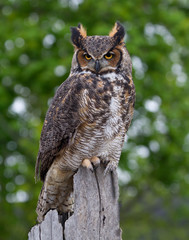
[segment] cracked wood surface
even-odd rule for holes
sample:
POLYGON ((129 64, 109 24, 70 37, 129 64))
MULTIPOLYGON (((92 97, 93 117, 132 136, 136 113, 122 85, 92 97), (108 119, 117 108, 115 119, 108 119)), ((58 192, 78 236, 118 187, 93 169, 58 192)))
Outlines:
POLYGON ((58 214, 56 210, 50 210, 45 217, 44 221, 40 224, 34 226, 31 230, 28 235, 28 239, 31 240, 63 240, 63 229, 61 223, 59 223, 59 221, 58 214))
POLYGON ((53 210, 49 211, 46 216, 44 221, 40 224, 33 227, 28 235, 30 240, 58 240, 62 239, 69 240, 121 240, 121 231, 119 227, 119 211, 118 200, 119 194, 117 173, 111 172, 104 176, 104 167, 102 163, 98 168, 93 171, 93 172, 81 166, 74 177, 74 185, 75 207, 74 213, 65 223, 64 238, 63 235, 63 229, 58 217, 57 211, 53 210))

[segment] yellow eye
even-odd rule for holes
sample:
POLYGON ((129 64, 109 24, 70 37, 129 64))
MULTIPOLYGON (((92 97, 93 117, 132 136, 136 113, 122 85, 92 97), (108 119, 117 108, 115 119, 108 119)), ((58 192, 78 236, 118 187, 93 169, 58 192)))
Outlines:
POLYGON ((86 54, 88 53, 84 54, 85 59, 89 61, 89 59, 90 61, 92 57, 88 54, 86 54))
POLYGON ((108 60, 110 60, 113 56, 113 54, 109 52, 105 55, 103 56, 108 60))

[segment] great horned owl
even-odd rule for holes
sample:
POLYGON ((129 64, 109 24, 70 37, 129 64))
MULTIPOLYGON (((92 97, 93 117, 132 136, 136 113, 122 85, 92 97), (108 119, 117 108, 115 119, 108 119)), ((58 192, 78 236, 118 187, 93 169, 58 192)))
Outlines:
POLYGON ((56 209, 60 212, 68 212, 73 210, 73 204, 71 196, 73 189, 73 175, 82 164, 88 167, 92 167, 91 162, 96 163, 102 161, 107 163, 105 171, 114 170, 118 164, 125 135, 132 119, 135 99, 135 90, 132 78, 132 66, 130 57, 126 49, 123 39, 125 34, 124 27, 117 21, 108 36, 87 36, 86 30, 80 24, 76 27, 71 27, 71 39, 75 49, 72 62, 70 74, 67 80, 61 84, 57 91, 47 112, 40 138, 40 147, 36 164, 36 176, 40 175, 41 180, 44 182, 39 198, 37 207, 38 221, 41 222, 49 209, 56 209))

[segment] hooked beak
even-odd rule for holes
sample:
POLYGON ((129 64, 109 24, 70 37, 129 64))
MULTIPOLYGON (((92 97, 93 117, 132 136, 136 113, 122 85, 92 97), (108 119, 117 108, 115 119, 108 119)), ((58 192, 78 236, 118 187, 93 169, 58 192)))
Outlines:
POLYGON ((95 68, 96 72, 99 72, 101 68, 99 61, 100 60, 96 60, 95 63, 95 68))

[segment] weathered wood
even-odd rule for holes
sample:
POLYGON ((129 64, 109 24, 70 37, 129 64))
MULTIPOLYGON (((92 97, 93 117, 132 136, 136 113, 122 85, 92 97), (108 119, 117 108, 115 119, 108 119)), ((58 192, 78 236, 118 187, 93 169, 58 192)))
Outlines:
POLYGON ((63 228, 61 224, 60 222, 59 224, 58 214, 56 210, 50 210, 46 215, 44 220, 42 223, 37 225, 32 228, 28 235, 28 239, 31 240, 63 240, 63 228))
MULTIPOLYGON (((82 167, 80 167, 74 178, 74 196, 75 198, 74 213, 65 223, 65 231, 64 229, 65 240, 121 240, 121 231, 119 227, 119 213, 118 198, 119 194, 117 173, 109 173, 104 177, 104 167, 102 163, 94 172, 82 167)), ((39 225, 33 227, 29 234, 29 240, 54 240, 54 239, 58 240, 63 239, 63 229, 58 220, 58 215, 56 210, 47 212, 47 214, 44 221, 39 225)))
POLYGON ((119 226, 118 188, 118 182, 116 173, 110 173, 104 176, 104 168, 102 164, 93 172, 81 167, 77 173, 74 178, 74 186, 77 186, 74 191, 75 199, 75 207, 74 214, 66 221, 65 226, 65 240, 74 240, 76 239, 81 240, 85 239, 90 240, 121 240, 121 232, 119 226))

